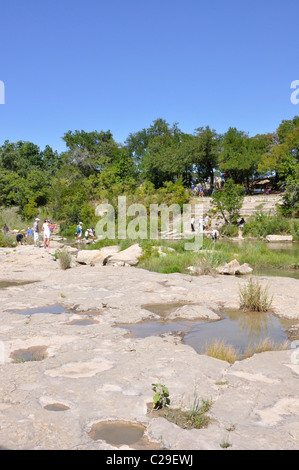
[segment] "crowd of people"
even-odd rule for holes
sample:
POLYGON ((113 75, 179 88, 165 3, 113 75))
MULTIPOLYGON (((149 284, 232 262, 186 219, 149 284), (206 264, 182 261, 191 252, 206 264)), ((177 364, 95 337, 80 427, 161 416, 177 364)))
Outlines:
MULTIPOLYGON (((205 231, 209 233, 207 233, 214 242, 217 238, 219 238, 219 233, 217 229, 216 228, 212 228, 212 219, 207 213, 203 215, 205 216, 200 216, 198 222, 198 227, 199 233, 203 233, 205 231)), ((192 232, 196 232, 196 223, 195 218, 193 215, 191 218, 191 230, 192 232)))
MULTIPOLYGON (((37 216, 34 221, 32 228, 28 227, 26 232, 22 233, 23 232, 18 233, 16 236, 17 245, 23 245, 24 240, 33 237, 33 243, 34 247, 40 247, 40 232, 43 232, 43 248, 50 248, 50 241, 52 233, 54 229, 57 225, 49 219, 45 219, 40 227, 40 220, 37 216)), ((93 228, 86 229, 84 233, 84 239, 87 240, 92 239, 92 242, 95 243, 95 228, 91 227, 93 228)), ((81 221, 77 226, 75 235, 78 241, 81 241, 83 233, 83 224, 81 221)), ((9 233, 9 228, 6 223, 3 226, 2 230, 5 236, 9 233)))
MULTIPOLYGON (((23 245, 24 240, 33 237, 33 241, 34 247, 40 247, 40 219, 36 217, 32 228, 28 227, 26 232, 24 233, 21 232, 16 235, 17 246, 23 245)), ((44 248, 50 248, 50 241, 51 235, 53 231, 56 226, 57 225, 49 220, 51 219, 44 219, 41 229, 43 232, 43 244, 44 248)), ((7 235, 9 231, 9 228, 5 222, 2 230, 5 235, 7 235)))

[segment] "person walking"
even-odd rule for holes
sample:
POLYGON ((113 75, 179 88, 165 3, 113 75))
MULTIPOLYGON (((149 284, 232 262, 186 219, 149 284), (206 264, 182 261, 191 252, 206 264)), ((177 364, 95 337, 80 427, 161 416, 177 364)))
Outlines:
POLYGON ((39 247, 39 223, 40 219, 36 217, 33 228, 34 236, 34 245, 35 247, 39 247))

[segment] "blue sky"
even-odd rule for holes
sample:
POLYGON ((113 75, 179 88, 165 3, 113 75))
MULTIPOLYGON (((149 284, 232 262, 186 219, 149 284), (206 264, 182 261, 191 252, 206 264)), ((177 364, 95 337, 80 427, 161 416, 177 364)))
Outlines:
POLYGON ((0 146, 6 139, 12 142, 20 140, 31 141, 43 148, 48 144, 58 151, 64 151, 63 134, 69 130, 110 130, 117 142, 123 143, 128 135, 150 125, 157 118, 163 118, 170 124, 177 122, 182 132, 193 133, 196 128, 208 125, 221 133, 233 126, 252 135, 275 131, 281 121, 299 115, 299 106, 291 103, 291 82, 299 79, 298 0, 252 0, 245 2, 233 0, 212 1, 192 0, 58 0, 1 0, 0 8, 0 79, 5 85, 5 104, 0 106, 0 146))

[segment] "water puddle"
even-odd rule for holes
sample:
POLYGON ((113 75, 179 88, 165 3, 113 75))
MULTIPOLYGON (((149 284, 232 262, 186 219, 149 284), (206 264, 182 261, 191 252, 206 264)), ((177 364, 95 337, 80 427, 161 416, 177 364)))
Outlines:
POLYGON ((117 446, 126 445, 130 446, 135 449, 141 450, 160 449, 159 445, 149 442, 148 439, 144 435, 145 427, 141 425, 122 421, 107 421, 94 424, 88 434, 94 440, 102 440, 111 445, 117 446))
POLYGON ((46 353, 47 347, 43 346, 35 346, 25 349, 21 349, 13 351, 10 356, 14 361, 14 362, 18 363, 34 361, 41 361, 46 358, 46 353))
POLYGON ((155 336, 165 334, 172 334, 181 335, 185 334, 194 328, 195 323, 186 321, 158 321, 149 321, 140 323, 132 324, 118 324, 117 326, 125 329, 130 331, 130 336, 144 338, 151 336, 155 336))
POLYGON ((29 315, 46 313, 55 314, 61 314, 66 312, 67 310, 66 308, 59 304, 55 304, 50 306, 38 308, 29 309, 21 310, 6 310, 7 312, 20 314, 23 315, 29 315))
POLYGON ((59 412, 68 410, 71 409, 67 406, 63 404, 59 403, 52 403, 47 405, 43 408, 49 411, 59 412))
POLYGON ((299 279, 299 269, 279 269, 268 267, 264 267, 266 268, 257 268, 253 270, 253 274, 257 276, 261 276, 280 277, 289 277, 295 279, 299 279))
POLYGON ((0 281, 0 289, 4 289, 10 287, 22 286, 25 285, 34 283, 40 281, 15 281, 12 280, 8 281, 0 281))
POLYGON ((288 335, 288 329, 294 325, 294 320, 288 320, 277 317, 270 313, 250 312, 244 312, 239 310, 225 311, 221 320, 217 321, 164 321, 158 320, 126 325, 122 324, 116 325, 129 331, 131 336, 142 338, 169 333, 181 334, 183 343, 192 347, 200 354, 204 354, 207 344, 215 340, 223 341, 233 346, 242 355, 248 347, 258 344, 267 338, 276 344, 281 344, 289 340, 288 335))
POLYGON ((200 355, 205 352, 207 344, 215 340, 223 341, 228 344, 233 346, 242 355, 250 345, 257 345, 267 338, 276 344, 281 344, 288 340, 286 329, 293 325, 295 320, 288 320, 277 317, 270 313, 252 312, 245 312, 238 310, 226 311, 223 319, 216 322, 204 322, 200 324, 195 324, 193 329, 184 336, 184 343, 193 347, 200 355))

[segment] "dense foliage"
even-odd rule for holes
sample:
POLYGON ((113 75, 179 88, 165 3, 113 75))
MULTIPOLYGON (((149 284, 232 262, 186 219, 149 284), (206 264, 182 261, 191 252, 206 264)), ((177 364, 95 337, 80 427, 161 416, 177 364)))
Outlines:
POLYGON ((284 215, 298 216, 299 158, 299 117, 282 122, 275 133, 251 137, 241 130, 230 128, 222 136, 209 127, 199 127, 190 135, 180 130, 177 123, 170 125, 163 119, 157 119, 147 128, 129 134, 124 144, 117 143, 110 131, 67 131, 63 137, 67 151, 60 153, 48 146, 43 150, 31 142, 20 141, 15 143, 5 141, 0 148, 0 207, 18 207, 19 214, 28 221, 42 212, 68 226, 73 226, 80 220, 87 224, 96 224, 94 207, 101 202, 117 203, 117 196, 126 195, 131 202, 142 202, 146 205, 152 202, 163 202, 184 204, 188 199, 191 184, 209 182, 212 189, 216 174, 223 174, 230 191, 223 194, 214 193, 215 203, 222 208, 230 223, 235 219, 237 208, 232 207, 231 194, 236 191, 238 198, 244 188, 248 189, 251 183, 257 176, 272 177, 275 185, 285 191, 283 209, 284 215), (242 190, 236 190, 234 185, 239 185, 242 190))

